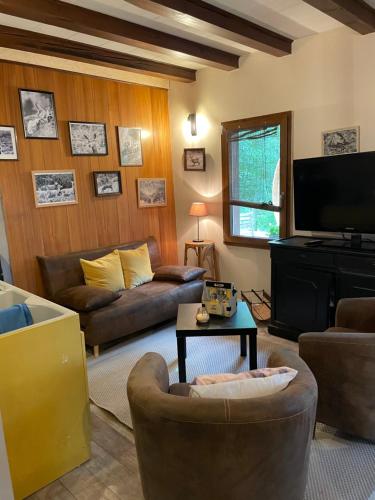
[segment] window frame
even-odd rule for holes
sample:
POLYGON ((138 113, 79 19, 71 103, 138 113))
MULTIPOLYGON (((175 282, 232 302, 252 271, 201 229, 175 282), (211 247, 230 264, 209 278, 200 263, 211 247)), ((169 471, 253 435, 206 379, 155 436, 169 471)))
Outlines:
POLYGON ((224 244, 239 246, 259 248, 269 248, 269 243, 270 239, 231 235, 231 206, 238 206, 263 209, 256 204, 243 202, 239 204, 230 199, 230 169, 228 134, 236 130, 245 130, 258 127, 280 125, 280 191, 282 198, 282 205, 280 211, 280 229, 279 238, 286 238, 290 233, 290 189, 291 155, 292 115, 291 111, 278 113, 243 119, 230 121, 221 123, 222 127, 221 141, 222 147, 222 164, 223 228, 223 238, 224 244))

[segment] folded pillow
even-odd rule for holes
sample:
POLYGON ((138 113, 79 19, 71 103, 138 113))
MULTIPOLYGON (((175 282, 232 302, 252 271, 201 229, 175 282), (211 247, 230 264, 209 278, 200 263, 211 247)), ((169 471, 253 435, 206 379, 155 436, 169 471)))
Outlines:
POLYGON ((154 277, 154 280, 168 281, 187 282, 197 279, 201 278, 206 271, 207 270, 199 267, 189 266, 184 266, 171 265, 167 266, 162 266, 156 269, 154 277))
POLYGON ((125 280, 125 285, 127 289, 131 289, 148 282, 152 281, 154 274, 152 271, 150 258, 147 244, 146 243, 135 249, 129 250, 120 250, 119 253, 123 272, 125 280))
POLYGON ((206 385, 191 385, 189 397, 224 399, 249 399, 267 396, 277 393, 286 388, 290 382, 297 374, 296 370, 290 369, 285 373, 280 373, 265 377, 259 378, 250 378, 232 381, 206 385))
POLYGON ((193 380, 192 384, 202 385, 206 385, 232 381, 237 380, 252 378, 262 378, 271 376, 277 374, 282 374, 290 371, 292 372, 296 371, 288 367, 267 367, 236 373, 226 373, 202 375, 197 377, 193 380))
POLYGON ((114 250, 113 252, 95 260, 91 261, 83 259, 80 259, 80 263, 83 270, 86 285, 94 287, 103 288, 115 292, 125 288, 124 278, 119 254, 118 250, 114 250))
POLYGON ((122 296, 121 294, 107 289, 91 286, 83 285, 68 288, 60 291, 55 295, 54 299, 61 305, 80 312, 89 312, 105 306, 113 302, 122 296))

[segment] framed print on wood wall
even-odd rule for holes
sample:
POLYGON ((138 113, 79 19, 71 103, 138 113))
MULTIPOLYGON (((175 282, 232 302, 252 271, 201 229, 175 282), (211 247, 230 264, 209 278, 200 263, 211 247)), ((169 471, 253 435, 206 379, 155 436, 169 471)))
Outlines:
POLYGON ((19 95, 25 138, 32 139, 58 139, 58 133, 56 112, 53 92, 25 89, 19 89, 19 95))
POLYGON ((0 160, 18 160, 17 143, 17 139, 16 134, 15 127, 12 126, 0 125, 0 160))
POLYGON ((141 138, 142 128, 132 128, 122 127, 118 126, 118 135, 120 158, 120 162, 121 166, 143 166, 142 147, 142 143, 141 138))
POLYGON ((118 195, 122 194, 121 171, 94 171, 93 174, 95 193, 97 197, 118 195))
POLYGON ((73 170, 54 171, 33 171, 32 174, 34 193, 36 207, 43 207, 73 204, 77 204, 78 200, 76 184, 75 171, 73 170))
POLYGON ((184 171, 205 171, 206 169, 205 148, 184 148, 184 171))
POLYGON ((105 123, 69 121, 69 127, 72 156, 103 156, 108 155, 108 148, 105 123))
POLYGON ((137 178, 138 196, 138 204, 139 208, 157 207, 167 206, 166 182, 166 178, 137 178))

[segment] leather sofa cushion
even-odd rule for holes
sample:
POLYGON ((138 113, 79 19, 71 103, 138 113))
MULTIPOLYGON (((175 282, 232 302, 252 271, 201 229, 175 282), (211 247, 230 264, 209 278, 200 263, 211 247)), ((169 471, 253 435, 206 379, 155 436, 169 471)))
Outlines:
POLYGON ((63 306, 81 312, 89 312, 105 306, 113 302, 121 297, 120 292, 115 292, 102 288, 84 285, 81 285, 68 288, 60 291, 55 295, 54 300, 63 306))
POLYGON ((167 281, 188 282, 197 279, 201 278, 206 271, 205 269, 199 267, 189 266, 167 265, 169 266, 162 266, 157 268, 155 272, 154 280, 167 281))

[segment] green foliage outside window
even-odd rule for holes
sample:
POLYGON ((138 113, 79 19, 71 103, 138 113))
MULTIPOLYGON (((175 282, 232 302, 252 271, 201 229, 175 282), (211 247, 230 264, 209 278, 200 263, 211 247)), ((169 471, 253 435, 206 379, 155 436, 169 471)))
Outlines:
MULTIPOLYGON (((275 174, 280 158, 280 126, 259 129, 237 132, 232 143, 231 198, 236 200, 257 203, 279 204, 279 172, 275 174)), ((240 207, 233 207, 232 214, 232 229, 234 235, 263 238, 277 238, 279 234, 279 213, 256 208, 240 207)))

